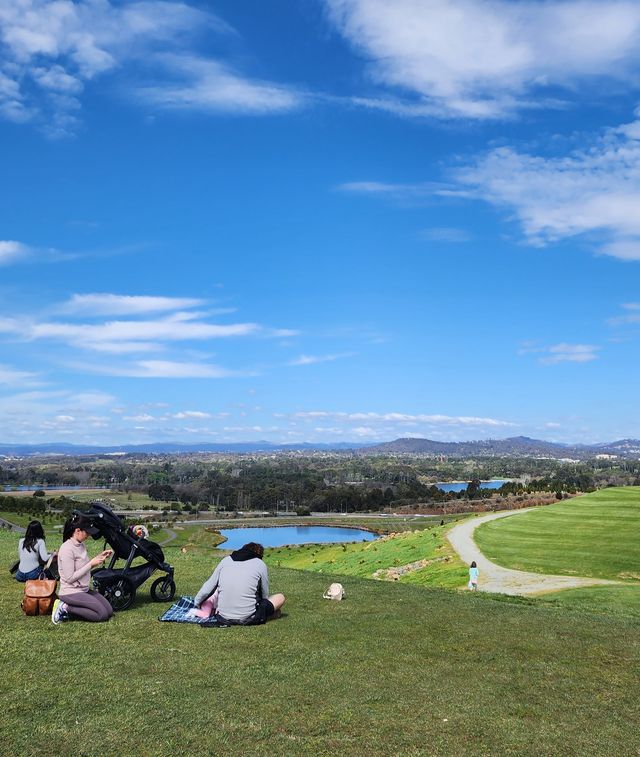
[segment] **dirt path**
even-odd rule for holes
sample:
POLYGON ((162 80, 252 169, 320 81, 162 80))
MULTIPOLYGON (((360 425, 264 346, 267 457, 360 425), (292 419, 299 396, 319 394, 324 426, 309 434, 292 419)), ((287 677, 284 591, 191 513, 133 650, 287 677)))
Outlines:
POLYGON ((480 551, 472 537, 476 528, 483 523, 505 517, 518 515, 534 508, 524 508, 520 510, 493 513, 466 521, 450 530, 447 536, 453 547, 463 561, 468 564, 475 560, 479 569, 479 590, 481 591, 514 595, 533 595, 565 589, 607 584, 616 584, 620 582, 602 579, 549 575, 510 569, 499 566, 487 559, 480 551))

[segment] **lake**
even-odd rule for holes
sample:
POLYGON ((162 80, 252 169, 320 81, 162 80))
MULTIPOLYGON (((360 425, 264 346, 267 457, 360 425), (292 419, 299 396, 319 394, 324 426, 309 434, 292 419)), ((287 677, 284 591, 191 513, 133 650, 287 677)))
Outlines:
MULTIPOLYGON (((469 482, 440 482, 435 484, 436 487, 445 492, 457 492, 466 491, 469 482)), ((496 480, 484 481, 480 483, 480 489, 499 489, 502 485, 511 481, 511 479, 500 479, 496 480)))
POLYGON ((265 547, 277 547, 287 545, 314 543, 335 543, 361 541, 371 541, 377 538, 377 534, 360 529, 323 526, 280 526, 278 527, 260 527, 250 528, 220 529, 220 533, 228 539, 223 544, 219 545, 219 549, 232 550, 238 549, 246 543, 251 542, 261 543, 265 547))

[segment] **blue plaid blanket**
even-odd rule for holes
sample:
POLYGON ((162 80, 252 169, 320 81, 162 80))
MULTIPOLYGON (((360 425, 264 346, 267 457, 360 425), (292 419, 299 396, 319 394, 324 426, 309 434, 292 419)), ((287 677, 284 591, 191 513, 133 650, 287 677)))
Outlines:
POLYGON ((215 618, 201 618, 190 615, 190 611, 195 608, 194 599, 188 596, 183 596, 159 617, 159 621, 186 623, 202 624, 206 622, 209 625, 214 625, 215 618))

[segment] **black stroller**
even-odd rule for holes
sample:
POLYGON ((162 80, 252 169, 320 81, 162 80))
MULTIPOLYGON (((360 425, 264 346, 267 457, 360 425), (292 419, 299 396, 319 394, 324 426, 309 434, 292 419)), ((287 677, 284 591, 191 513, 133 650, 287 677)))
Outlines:
POLYGON ((164 555, 160 545, 145 538, 140 538, 124 525, 123 519, 115 513, 107 506, 99 502, 92 502, 89 511, 79 513, 90 519, 93 524, 100 532, 93 537, 96 540, 103 538, 113 550, 113 554, 107 567, 100 567, 92 571, 94 589, 104 595, 115 611, 125 610, 131 606, 138 588, 158 569, 167 574, 158 578, 151 585, 150 593, 153 600, 157 602, 167 602, 172 600, 175 594, 174 568, 164 561, 164 555), (123 568, 114 568, 118 559, 126 560, 123 568), (131 565, 136 558, 143 558, 145 562, 135 565, 131 565))

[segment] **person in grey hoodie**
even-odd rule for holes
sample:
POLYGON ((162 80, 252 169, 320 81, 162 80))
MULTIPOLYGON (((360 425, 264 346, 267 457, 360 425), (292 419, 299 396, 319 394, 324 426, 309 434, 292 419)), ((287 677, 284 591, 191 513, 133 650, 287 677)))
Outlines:
POLYGON ((269 596, 269 582, 267 566, 262 559, 264 551, 262 545, 251 542, 222 559, 210 577, 202 586, 195 598, 195 605, 197 609, 217 591, 217 603, 216 612, 217 618, 223 622, 242 625, 252 625, 262 623, 279 612, 285 601, 284 595, 280 593, 269 596))

